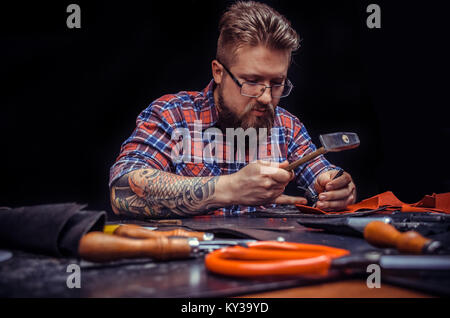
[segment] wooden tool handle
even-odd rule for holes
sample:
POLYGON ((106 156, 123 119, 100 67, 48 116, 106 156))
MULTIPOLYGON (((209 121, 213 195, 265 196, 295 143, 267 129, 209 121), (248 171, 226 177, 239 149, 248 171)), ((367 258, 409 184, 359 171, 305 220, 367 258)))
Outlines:
POLYGON ((400 232, 393 226, 380 221, 373 221, 366 225, 364 232, 364 238, 371 244, 378 247, 395 247, 401 252, 420 254, 424 252, 424 247, 432 241, 426 238, 414 231, 400 232))
POLYGON ((174 236, 189 237, 193 237, 199 240, 203 240, 206 233, 202 232, 189 231, 182 229, 178 228, 173 230, 161 231, 155 231, 144 228, 138 225, 130 224, 125 225, 121 225, 112 233, 123 237, 144 239, 148 238, 167 237, 174 236))
POLYGON ((318 156, 327 152, 324 147, 322 147, 318 149, 311 153, 306 155, 298 160, 295 161, 289 164, 285 169, 285 170, 289 171, 293 170, 299 166, 313 159, 318 156))
POLYGON ((94 262, 105 262, 128 258, 151 258, 161 260, 180 258, 186 258, 190 256, 191 252, 191 248, 186 238, 172 238, 162 237, 138 240, 113 235, 105 234, 101 232, 90 232, 82 237, 79 246, 79 253, 80 257, 86 260, 94 262))

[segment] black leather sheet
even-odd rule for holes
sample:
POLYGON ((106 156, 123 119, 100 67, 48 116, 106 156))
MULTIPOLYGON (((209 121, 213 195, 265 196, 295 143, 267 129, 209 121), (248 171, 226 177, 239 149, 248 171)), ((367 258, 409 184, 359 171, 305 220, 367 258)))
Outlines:
POLYGON ((96 211, 86 211, 82 209, 86 206, 75 203, 63 203, 59 204, 52 204, 20 207, 11 209, 4 209, 0 210, 0 247, 10 249, 14 248, 39 253, 58 256, 77 256, 79 241, 83 235, 92 230, 98 230, 102 231, 106 218, 106 212, 96 211))

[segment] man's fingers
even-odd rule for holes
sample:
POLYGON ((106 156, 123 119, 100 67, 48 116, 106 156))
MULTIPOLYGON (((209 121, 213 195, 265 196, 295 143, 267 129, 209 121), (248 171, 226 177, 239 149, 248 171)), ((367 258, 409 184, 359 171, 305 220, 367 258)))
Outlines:
POLYGON ((284 169, 289 165, 289 162, 286 160, 284 161, 283 162, 279 164, 279 168, 284 169))
POLYGON ((274 166, 274 163, 269 161, 261 160, 257 160, 256 163, 260 165, 267 166, 274 166))
POLYGON ((307 204, 307 202, 306 198, 302 197, 289 196, 287 195, 282 194, 274 200, 274 203, 279 204, 293 204, 291 205, 298 204, 307 204))
POLYGON ((340 172, 336 170, 332 170, 324 173, 320 174, 316 182, 315 188, 319 193, 319 200, 316 204, 317 208, 328 211, 337 211, 345 209, 349 204, 353 204, 356 199, 356 187, 352 180, 351 176, 345 171, 342 176, 335 179, 332 179, 340 172))
POLYGON ((347 206, 347 199, 343 199, 345 200, 326 201, 318 201, 316 205, 316 207, 322 210, 329 211, 339 211, 345 209, 347 206))
POLYGON ((323 173, 321 174, 320 174, 317 180, 318 185, 323 188, 331 181, 331 175, 330 177, 329 173, 323 173))
POLYGON ((327 192, 321 193, 319 196, 319 200, 316 205, 319 209, 330 211, 334 210, 337 211, 345 209, 349 205, 354 203, 356 199, 356 190, 355 186, 352 181, 346 188, 338 190, 327 192))
POLYGON ((319 200, 324 201, 330 201, 346 199, 352 192, 352 188, 351 184, 349 184, 345 187, 337 190, 324 192, 319 195, 319 200))
POLYGON ((268 177, 269 177, 278 183, 285 184, 289 183, 292 179, 292 174, 289 172, 283 169, 277 169, 279 170, 272 174, 269 174, 268 177))
POLYGON ((286 184, 292 180, 293 178, 293 172, 291 172, 287 171, 279 167, 287 166, 288 162, 286 161, 282 162, 281 164, 277 163, 272 163, 264 161, 258 161, 260 169, 260 173, 264 175, 269 177, 275 181, 279 183, 286 184))
POLYGON ((345 173, 341 176, 327 183, 325 187, 326 191, 332 191, 330 190, 340 189, 345 187, 352 181, 351 177, 348 173, 344 172, 345 173))

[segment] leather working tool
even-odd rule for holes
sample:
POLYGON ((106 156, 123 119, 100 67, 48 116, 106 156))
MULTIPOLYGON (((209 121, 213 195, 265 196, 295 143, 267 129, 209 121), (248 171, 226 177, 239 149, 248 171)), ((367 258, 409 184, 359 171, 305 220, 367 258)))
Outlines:
POLYGON ((109 262, 123 259, 138 258, 151 258, 157 260, 180 259, 188 258, 196 256, 204 252, 208 252, 225 246, 244 245, 249 242, 254 242, 254 240, 202 240, 206 237, 213 238, 203 233, 200 237, 199 232, 195 232, 183 230, 179 231, 161 231, 164 235, 153 236, 148 234, 149 231, 152 234, 160 231, 153 231, 134 225, 121 225, 114 230, 112 235, 97 231, 93 231, 83 236, 79 245, 78 253, 82 259, 93 262, 109 262), (178 234, 185 234, 188 236, 171 236, 167 233, 178 234))
POLYGON ((393 223, 393 221, 390 217, 386 216, 381 216, 375 217, 356 217, 334 218, 321 219, 313 218, 298 218, 297 221, 300 225, 310 228, 321 229, 329 233, 347 235, 359 237, 363 237, 363 232, 366 225, 371 222, 377 220, 389 224, 393 223))
POLYGON ((289 171, 293 170, 303 164, 315 158, 320 155, 324 154, 328 152, 337 152, 341 151, 355 148, 359 146, 360 142, 358 135, 356 133, 348 132, 335 132, 337 133, 324 134, 319 136, 320 141, 323 146, 318 149, 289 164, 285 169, 285 170, 289 171))
MULTIPOLYGON (((318 200, 318 195, 316 194, 314 194, 308 189, 303 188, 299 186, 297 186, 298 189, 303 190, 305 191, 304 195, 307 200, 307 205, 309 206, 316 207, 316 204, 318 200)), ((334 180, 338 178, 343 175, 344 171, 343 169, 339 169, 338 173, 334 176, 332 180, 334 180)))
POLYGON ((118 235, 123 237, 136 238, 140 238, 144 239, 146 238, 169 237, 177 236, 184 237, 194 237, 201 241, 205 241, 214 239, 214 235, 211 233, 200 232, 194 231, 189 231, 179 228, 173 230, 159 231, 154 231, 158 228, 154 227, 145 227, 133 224, 119 224, 115 225, 105 225, 104 230, 105 233, 118 235))
POLYGON ((257 242, 249 243, 247 248, 240 246, 227 247, 209 253, 205 258, 205 265, 208 270, 214 273, 228 276, 245 277, 287 276, 298 275, 325 275, 331 270, 341 270, 345 272, 349 270, 365 271, 369 264, 379 264, 383 270, 398 271, 414 271, 421 270, 446 271, 450 270, 450 255, 384 255, 379 252, 374 252, 351 254, 347 250, 318 245, 283 242, 257 242))
POLYGON ((249 243, 248 247, 236 246, 232 248, 225 248, 214 251, 205 256, 205 267, 212 272, 224 275, 245 277, 249 277, 271 275, 288 275, 311 274, 326 274, 330 266, 331 260, 349 254, 347 250, 320 245, 283 242, 261 241, 262 242, 249 243))
POLYGON ((387 215, 363 217, 358 217, 358 211, 351 215, 347 214, 339 215, 342 217, 331 217, 334 215, 323 215, 327 218, 317 216, 313 217, 303 215, 297 219, 297 222, 303 226, 317 229, 321 229, 329 233, 348 235, 362 237, 363 231, 365 226, 372 221, 378 220, 391 225, 401 232, 412 230, 416 231, 424 236, 442 233, 446 233, 450 231, 450 216, 444 214, 432 213, 398 212, 387 215))
MULTIPOLYGON (((349 251, 325 246, 294 243, 257 242, 248 244, 248 249, 238 246, 221 249, 208 254, 205 258, 205 265, 212 272, 225 275, 245 277, 275 275, 326 274, 330 268, 337 269, 361 269, 363 265, 378 263, 383 269, 418 270, 450 270, 450 256, 384 255, 380 252, 360 253, 349 255, 349 251)), ((381 247, 394 247, 401 252, 416 254, 429 254, 438 252, 442 246, 439 242, 428 239, 413 231, 402 233, 396 230, 392 225, 388 224, 390 218, 380 218, 366 223, 368 218, 351 218, 349 219, 337 219, 341 225, 351 226, 352 230, 362 232, 365 239, 374 246, 381 247)), ((336 224, 336 220, 330 220, 336 224)))
POLYGON ((400 232, 391 225, 378 221, 374 221, 369 223, 365 226, 363 234, 366 241, 375 246, 383 248, 388 247, 394 247, 401 252, 417 254, 433 254, 439 252, 443 247, 441 243, 424 237, 415 231, 400 232))
POLYGON ((331 219, 321 220, 301 219, 297 220, 299 224, 307 227, 323 229, 329 232, 357 236, 363 236, 367 242, 377 247, 392 247, 396 248, 401 252, 420 254, 433 254, 439 252, 443 247, 441 243, 424 237, 416 231, 400 232, 394 227, 395 223, 391 217, 382 216, 380 217, 350 217, 343 219, 331 219))

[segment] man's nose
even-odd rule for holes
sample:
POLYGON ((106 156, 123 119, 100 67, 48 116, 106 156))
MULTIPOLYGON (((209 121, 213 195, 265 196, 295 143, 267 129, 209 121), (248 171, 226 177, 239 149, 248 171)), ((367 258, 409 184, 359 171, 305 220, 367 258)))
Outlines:
POLYGON ((261 96, 257 98, 257 101, 261 104, 266 105, 271 103, 272 101, 271 89, 270 87, 266 87, 266 88, 261 96))

